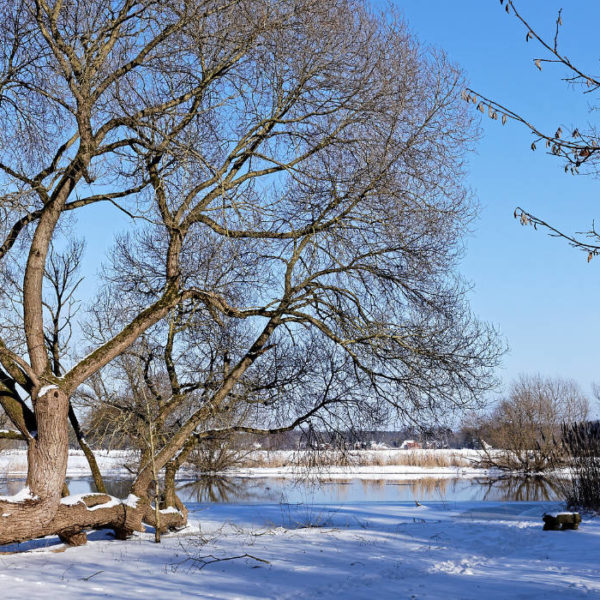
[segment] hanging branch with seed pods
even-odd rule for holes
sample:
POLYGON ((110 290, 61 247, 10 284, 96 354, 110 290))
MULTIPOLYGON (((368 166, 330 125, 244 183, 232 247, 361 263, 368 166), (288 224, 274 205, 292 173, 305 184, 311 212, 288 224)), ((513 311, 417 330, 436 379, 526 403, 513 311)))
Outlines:
MULTIPOLYGON (((533 152, 542 147, 551 155, 561 158, 564 162, 564 172, 576 175, 583 171, 596 175, 600 174, 600 139, 595 129, 584 130, 578 127, 568 128, 559 125, 553 133, 546 131, 532 120, 523 116, 505 105, 470 88, 466 88, 462 93, 463 100, 473 104, 482 114, 486 114, 492 120, 499 121, 504 125, 510 120, 522 124, 530 130, 533 137, 530 147, 533 152)), ((572 62, 559 48, 559 33, 563 23, 562 8, 558 11, 553 39, 549 41, 535 30, 517 9, 513 0, 499 0, 507 14, 514 16, 526 29, 525 41, 535 40, 545 52, 545 56, 533 59, 534 66, 541 72, 545 63, 558 64, 568 69, 568 76, 563 79, 569 84, 581 86, 584 94, 591 94, 600 90, 600 77, 591 75, 578 65, 572 62)), ((545 228, 551 236, 563 238, 572 246, 586 252, 588 262, 600 252, 600 235, 592 224, 591 230, 573 235, 566 234, 545 221, 518 207, 513 215, 519 219, 522 225, 545 228)))

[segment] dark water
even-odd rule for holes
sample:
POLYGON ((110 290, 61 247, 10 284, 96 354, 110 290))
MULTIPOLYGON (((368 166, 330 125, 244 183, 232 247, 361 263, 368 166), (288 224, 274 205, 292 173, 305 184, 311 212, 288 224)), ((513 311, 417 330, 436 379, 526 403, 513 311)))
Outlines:
MULTIPOLYGON (((378 501, 553 501, 561 499, 557 483, 541 478, 506 477, 501 479, 477 478, 368 479, 355 478, 309 481, 295 481, 288 478, 266 477, 256 478, 223 476, 219 477, 206 477, 195 480, 178 482, 178 493, 183 502, 204 503, 261 503, 296 502, 331 503, 378 501)), ((108 493, 118 497, 126 497, 129 492, 131 479, 105 479, 108 493)), ((69 491, 74 494, 96 491, 89 477, 68 479, 69 491)), ((11 495, 17 493, 25 483, 22 478, 0 478, 0 495, 11 495)))

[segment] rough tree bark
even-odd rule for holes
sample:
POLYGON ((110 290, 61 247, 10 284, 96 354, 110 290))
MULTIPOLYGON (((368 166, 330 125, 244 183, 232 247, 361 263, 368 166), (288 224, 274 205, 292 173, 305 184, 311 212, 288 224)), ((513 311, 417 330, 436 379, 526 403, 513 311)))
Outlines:
POLYGON ((11 500, 0 499, 0 543, 5 543, 35 538, 44 535, 58 510, 67 467, 68 443, 67 419, 69 403, 68 396, 55 386, 41 390, 45 392, 34 401, 34 410, 38 425, 37 431, 32 432, 28 439, 28 461, 27 486, 20 495, 11 500))

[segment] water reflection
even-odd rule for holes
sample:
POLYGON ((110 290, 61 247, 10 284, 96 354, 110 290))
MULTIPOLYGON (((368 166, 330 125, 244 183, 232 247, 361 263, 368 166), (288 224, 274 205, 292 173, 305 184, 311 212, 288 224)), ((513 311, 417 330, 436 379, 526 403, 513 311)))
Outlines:
MULTIPOLYGON (((133 483, 133 478, 127 478, 123 479, 107 479, 104 481, 107 493, 110 495, 120 498, 124 498, 128 496, 130 492, 132 483, 133 483)), ((91 487, 90 491, 97 492, 95 485, 91 481, 91 487)))
POLYGON ((183 501, 205 503, 247 503, 270 502, 319 503, 338 502, 378 501, 554 501, 561 498, 558 482, 538 477, 521 478, 507 477, 493 480, 488 478, 423 478, 408 480, 370 479, 330 479, 293 481, 286 478, 205 477, 193 482, 187 482, 177 488, 183 501))
POLYGON ((403 482, 388 482, 388 485, 400 485, 405 486, 415 500, 434 500, 446 499, 448 495, 452 495, 458 484, 464 480, 452 479, 426 478, 410 480, 403 482))
POLYGON ((234 497, 238 502, 245 501, 251 501, 255 497, 250 486, 244 485, 244 480, 223 477, 205 476, 197 480, 183 483, 177 486, 177 492, 180 498, 185 502, 210 503, 230 503, 234 497))
MULTIPOLYGON (((182 501, 196 503, 329 503, 379 501, 553 501, 561 499, 560 481, 536 477, 505 477, 497 479, 481 478, 439 478, 429 477, 414 479, 359 479, 355 478, 335 479, 308 479, 294 480, 282 477, 270 477, 252 478, 220 476, 216 477, 201 477, 196 480, 178 482, 177 491, 182 501)), ((122 498, 128 496, 132 482, 132 478, 106 478, 105 483, 109 494, 122 498)), ((76 494, 96 491, 91 478, 74 478, 67 481, 71 494, 76 494)), ((15 495, 24 486, 24 479, 18 478, 0 479, 0 495, 15 495)))
POLYGON ((481 486, 488 486, 482 499, 486 501, 555 501, 561 497, 561 481, 539 476, 537 477, 507 477, 494 480, 486 479, 480 481, 481 486))

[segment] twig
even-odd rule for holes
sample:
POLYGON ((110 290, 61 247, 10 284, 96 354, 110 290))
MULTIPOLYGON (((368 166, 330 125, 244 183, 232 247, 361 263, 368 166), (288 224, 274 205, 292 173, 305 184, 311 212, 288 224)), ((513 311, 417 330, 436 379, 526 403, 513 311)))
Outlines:
POLYGON ((213 555, 208 555, 200 557, 193 557, 189 556, 177 564, 181 565, 189 561, 197 565, 198 570, 201 570, 209 564, 247 558, 270 565, 270 561, 246 553, 242 555, 220 558, 216 557, 213 555))
POLYGON ((96 572, 89 576, 80 578, 81 581, 88 581, 92 578, 99 574, 105 572, 102 570, 100 570, 96 572))

